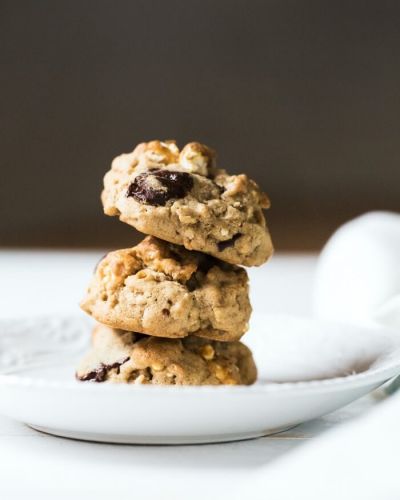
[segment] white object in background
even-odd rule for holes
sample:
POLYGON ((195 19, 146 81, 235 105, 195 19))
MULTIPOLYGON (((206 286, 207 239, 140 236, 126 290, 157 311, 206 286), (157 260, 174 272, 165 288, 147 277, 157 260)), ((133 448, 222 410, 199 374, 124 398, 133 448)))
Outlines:
POLYGON ((400 214, 388 212, 372 212, 361 216, 345 224, 334 233, 322 251, 317 266, 313 302, 314 313, 320 318, 356 323, 377 322, 400 329, 400 214))

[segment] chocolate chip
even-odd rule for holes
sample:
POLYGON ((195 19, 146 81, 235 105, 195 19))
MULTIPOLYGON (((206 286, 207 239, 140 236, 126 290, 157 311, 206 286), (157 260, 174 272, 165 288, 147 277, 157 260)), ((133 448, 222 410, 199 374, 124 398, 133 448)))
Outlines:
POLYGON ((170 312, 169 309, 165 308, 163 308, 161 312, 162 312, 162 314, 166 316, 170 316, 170 312))
POLYGON ((121 365, 128 361, 131 357, 128 357, 123 360, 119 362, 116 362, 112 364, 105 364, 101 363, 98 368, 82 376, 77 376, 78 380, 83 381, 105 382, 106 377, 108 372, 112 369, 116 369, 118 374, 120 373, 120 369, 121 365))
POLYGON ((170 200, 183 198, 193 187, 193 178, 190 173, 159 169, 137 175, 129 186, 126 195, 128 197, 132 197, 138 202, 156 206, 164 206, 170 200), (158 189, 154 184, 161 186, 158 189))
POLYGON ((77 378, 81 381, 87 381, 102 382, 104 381, 106 377, 107 371, 104 365, 100 365, 97 369, 90 372, 82 376, 77 376, 77 378))
POLYGON ((236 240, 242 236, 241 233, 237 233, 230 239, 229 240, 221 241, 217 243, 218 249, 221 252, 227 248, 232 247, 236 241, 236 240))

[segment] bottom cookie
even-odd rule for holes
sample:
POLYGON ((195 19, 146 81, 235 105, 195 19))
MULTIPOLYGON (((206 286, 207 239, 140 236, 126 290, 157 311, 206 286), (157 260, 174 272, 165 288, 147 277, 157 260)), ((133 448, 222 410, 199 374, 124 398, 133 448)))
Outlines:
POLYGON ((249 385, 255 382, 257 375, 257 370, 250 350, 240 342, 218 342, 196 337, 188 337, 181 339, 171 339, 149 336, 110 328, 99 324, 93 330, 91 351, 87 354, 78 367, 76 374, 77 380, 101 382, 107 381, 124 383, 166 385, 249 385))

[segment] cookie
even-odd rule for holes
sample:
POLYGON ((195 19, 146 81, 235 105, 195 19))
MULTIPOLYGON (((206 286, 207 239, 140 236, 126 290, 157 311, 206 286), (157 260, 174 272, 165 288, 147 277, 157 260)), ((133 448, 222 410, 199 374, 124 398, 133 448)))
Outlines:
POLYGON ((188 251, 182 247, 148 236, 135 247, 111 252, 98 264, 81 307, 98 321, 112 327, 160 337, 176 338, 192 335, 223 341, 237 340, 247 331, 251 308, 249 300, 248 279, 246 271, 242 268, 218 260, 208 255, 188 251))
POLYGON ((269 201, 256 184, 245 175, 228 175, 226 171, 215 167, 215 153, 205 146, 198 143, 189 143, 180 152, 174 141, 140 143, 133 152, 119 156, 112 162, 111 170, 105 175, 102 201, 105 213, 111 216, 119 216, 120 220, 134 227, 142 232, 185 247, 189 250, 204 252, 229 263, 248 266, 263 264, 274 251, 262 209, 269 207, 269 201))
POLYGON ((92 344, 92 349, 82 361, 78 367, 76 375, 78 380, 100 382, 105 381, 138 384, 169 385, 217 385, 226 384, 235 385, 242 384, 248 385, 255 382, 257 374, 256 367, 250 350, 240 342, 227 342, 210 341, 195 337, 189 337, 181 339, 171 339, 151 337, 136 333, 113 329, 103 325, 97 325, 93 331, 92 344))

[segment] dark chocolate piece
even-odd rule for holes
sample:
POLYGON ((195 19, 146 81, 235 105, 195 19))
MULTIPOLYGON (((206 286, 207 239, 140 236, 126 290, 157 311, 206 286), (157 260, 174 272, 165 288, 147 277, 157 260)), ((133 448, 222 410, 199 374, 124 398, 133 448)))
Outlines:
POLYGON ((128 357, 123 360, 119 362, 116 362, 112 364, 105 364, 101 363, 98 368, 82 376, 81 377, 77 375, 78 380, 83 381, 105 382, 106 377, 108 372, 112 369, 117 369, 117 374, 121 373, 120 372, 120 367, 130 359, 130 357, 128 357))
POLYGON ((189 173, 174 171, 163 169, 159 169, 143 173, 135 177, 133 181, 129 186, 126 195, 128 197, 132 197, 138 202, 156 206, 164 206, 170 200, 183 198, 193 187, 193 178, 189 173), (162 186, 158 189, 151 185, 150 177, 152 177, 162 186))

